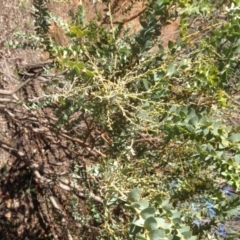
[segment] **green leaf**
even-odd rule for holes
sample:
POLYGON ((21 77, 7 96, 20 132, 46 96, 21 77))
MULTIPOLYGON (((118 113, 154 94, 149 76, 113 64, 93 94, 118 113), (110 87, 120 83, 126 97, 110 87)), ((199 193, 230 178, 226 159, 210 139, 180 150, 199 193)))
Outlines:
POLYGON ((174 224, 181 223, 181 213, 177 211, 173 210, 175 211, 171 211, 173 215, 170 217, 170 218, 174 224))
POLYGON ((84 69, 84 73, 89 77, 94 77, 95 74, 93 74, 95 73, 87 69, 84 69))
POLYGON ((136 237, 137 240, 147 240, 144 234, 138 234, 136 237))
POLYGON ((189 226, 185 226, 177 230, 178 232, 178 236, 184 239, 190 239, 192 236, 192 231, 191 233, 190 228, 189 226))
POLYGON ((139 209, 142 210, 148 207, 149 206, 149 202, 146 200, 142 199, 137 202, 140 206, 139 209))
POLYGON ((68 67, 73 68, 75 67, 76 62, 68 60, 69 59, 63 59, 63 63, 65 63, 68 67))
POLYGON ((69 71, 66 76, 69 77, 73 77, 78 74, 79 74, 77 70, 75 69, 73 69, 69 71))
POLYGON ((227 139, 223 138, 222 139, 221 143, 223 147, 228 147, 230 143, 227 139))
POLYGON ((207 117, 206 116, 202 116, 199 121, 200 124, 203 124, 207 122, 207 117))
POLYGON ((185 126, 188 131, 190 132, 194 132, 195 129, 191 126, 193 125, 187 124, 185 126))
POLYGON ((137 209, 140 209, 141 206, 140 205, 138 202, 133 202, 130 206, 137 209))
POLYGON ((142 210, 148 207, 149 206, 149 202, 146 200, 142 199, 137 202, 133 202, 130 206, 134 208, 136 208, 140 210, 142 210))
POLYGON ((145 220, 141 218, 132 223, 133 224, 140 227, 143 227, 145 223, 144 221, 145 220))
POLYGON ((131 224, 130 226, 130 230, 129 231, 130 235, 133 235, 134 236, 141 231, 142 227, 138 226, 134 224, 131 224))
POLYGON ((234 142, 232 143, 239 142, 240 140, 240 134, 238 133, 234 134, 233 134, 229 137, 229 141, 234 142))
POLYGON ((143 210, 142 210, 140 214, 143 219, 146 219, 150 217, 153 217, 155 213, 155 209, 150 207, 151 208, 146 208, 143 210))
POLYGON ((150 217, 146 219, 144 223, 144 227, 149 231, 156 230, 158 228, 158 224, 157 220, 153 217, 150 217))
POLYGON ((169 41, 168 44, 168 48, 171 50, 175 45, 175 43, 171 41, 169 41))
POLYGON ((167 70, 167 75, 170 76, 174 75, 176 72, 175 67, 173 63, 169 63, 167 70))
POLYGON ((165 74, 165 72, 163 71, 159 71, 161 72, 154 72, 153 78, 155 82, 158 81, 162 80, 164 78, 165 74))
POLYGON ((222 126, 222 121, 216 121, 215 123, 214 121, 213 127, 217 129, 222 126))
POLYGON ((154 200, 155 200, 157 204, 161 205, 162 203, 162 196, 160 195, 156 195, 158 196, 155 196, 154 200))
POLYGON ((145 102, 141 107, 141 108, 146 109, 147 109, 151 106, 149 102, 145 102))
POLYGON ((235 157, 235 162, 238 164, 240 164, 240 154, 236 154, 235 157))
POLYGON ((157 217, 155 219, 157 220, 158 224, 158 228, 161 227, 159 228, 166 229, 167 230, 171 228, 172 224, 171 223, 167 223, 165 219, 157 217))
POLYGON ((90 32, 89 30, 81 30, 79 26, 72 26, 70 30, 70 33, 69 34, 76 37, 80 38, 84 36, 90 32))
POLYGON ((147 28, 148 27, 148 23, 146 21, 142 20, 140 20, 140 23, 143 28, 147 28))
POLYGON ((209 128, 205 128, 203 131, 203 133, 205 136, 208 135, 209 131, 209 128))
POLYGON ((137 187, 133 189, 128 195, 128 199, 126 200, 133 202, 137 202, 139 200, 141 193, 139 188, 137 187))
POLYGON ((195 116, 189 120, 189 124, 193 125, 194 127, 198 122, 198 118, 199 117, 195 116))
POLYGON ((142 81, 144 86, 146 90, 149 90, 149 82, 147 80, 143 79, 142 81))
POLYGON ((192 236, 186 239, 190 240, 196 240, 197 238, 197 236, 192 236))
POLYGON ((165 233, 164 230, 156 229, 158 230, 153 230, 149 232, 149 236, 150 240, 158 240, 165 237, 165 233))
POLYGON ((79 73, 84 69, 85 65, 83 62, 77 62, 74 67, 75 67, 75 68, 78 72, 79 73))
POLYGON ((173 206, 169 203, 169 199, 167 199, 163 201, 162 204, 162 208, 167 211, 171 209, 172 207, 173 206))
POLYGON ((138 117, 144 119, 148 120, 149 118, 148 112, 143 110, 138 113, 138 117))

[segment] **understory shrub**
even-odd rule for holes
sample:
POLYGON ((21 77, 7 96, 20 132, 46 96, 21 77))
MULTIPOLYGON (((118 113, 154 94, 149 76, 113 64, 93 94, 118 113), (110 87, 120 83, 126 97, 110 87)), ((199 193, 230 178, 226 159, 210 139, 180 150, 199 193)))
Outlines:
MULTIPOLYGON (((232 239, 237 233, 226 229, 224 225, 226 221, 235 217, 239 214, 240 199, 236 192, 229 194, 218 184, 224 182, 227 186, 240 189, 240 140, 239 127, 232 124, 229 119, 238 109, 236 99, 239 89, 240 1, 194 1, 148 0, 145 11, 139 17, 141 28, 133 34, 129 34, 129 29, 123 24, 113 24, 110 1, 105 1, 109 24, 97 24, 96 20, 84 22, 84 7, 80 6, 72 21, 67 34, 71 43, 67 46, 55 46, 42 32, 43 43, 55 61, 55 68, 65 73, 64 80, 57 80, 49 84, 57 90, 49 95, 46 101, 55 104, 55 114, 58 120, 56 131, 67 130, 78 125, 79 121, 70 122, 71 116, 80 110, 87 117, 96 131, 101 132, 103 138, 94 140, 95 146, 102 154, 102 159, 92 166, 88 173, 98 179, 95 187, 105 202, 93 208, 101 230, 97 239, 232 239), (175 43, 170 40, 165 48, 161 44, 161 29, 177 17, 182 18, 179 27, 180 34, 175 43)), ((74 137, 84 141, 84 137, 76 134, 74 137)))

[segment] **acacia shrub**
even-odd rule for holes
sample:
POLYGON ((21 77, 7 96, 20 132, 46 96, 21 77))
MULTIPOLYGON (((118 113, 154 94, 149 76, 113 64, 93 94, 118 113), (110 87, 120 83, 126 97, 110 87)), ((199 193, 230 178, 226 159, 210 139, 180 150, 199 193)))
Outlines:
MULTIPOLYGON (((99 151, 104 151, 103 159, 90 170, 89 174, 95 174, 99 181, 97 185, 98 191, 104 198, 104 204, 97 209, 102 215, 100 222, 101 228, 99 239, 211 239, 215 236, 226 238, 230 236, 223 233, 216 226, 239 213, 239 197, 235 195, 227 198, 217 186, 220 181, 225 181, 234 187, 239 188, 239 146, 240 136, 233 127, 227 125, 225 119, 217 119, 218 116, 234 103, 231 96, 238 87, 236 73, 239 62, 239 3, 235 1, 224 1, 224 9, 219 2, 199 1, 149 1, 144 12, 140 18, 142 29, 132 35, 122 33, 122 24, 117 26, 112 24, 110 1, 106 3, 109 10, 110 27, 100 26, 94 21, 87 23, 82 22, 83 8, 80 8, 67 34, 71 40, 70 46, 54 46, 49 49, 59 68, 67 71, 61 88, 56 86, 57 92, 52 94, 52 100, 57 106, 58 130, 69 129, 69 118, 79 110, 85 113, 95 128, 104 134, 104 138, 96 140, 99 151), (175 43, 170 41, 167 48, 163 48, 158 37, 159 32, 176 13, 182 17, 180 26, 181 36, 175 43), (193 26, 194 33, 188 33, 189 26, 198 19, 207 20, 204 26, 193 26), (220 11, 223 17, 213 16, 220 11)), ((70 128, 77 126, 78 122, 73 122, 70 128)), ((76 135, 80 140, 84 141, 84 136, 76 135)))

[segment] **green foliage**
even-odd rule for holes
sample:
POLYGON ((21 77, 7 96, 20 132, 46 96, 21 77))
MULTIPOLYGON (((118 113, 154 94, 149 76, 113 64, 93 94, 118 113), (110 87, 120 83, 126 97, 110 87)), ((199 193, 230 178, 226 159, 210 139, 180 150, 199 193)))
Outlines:
POLYGON ((36 49, 40 47, 41 43, 40 38, 35 35, 31 34, 27 34, 23 32, 15 32, 13 36, 19 40, 13 40, 15 41, 10 40, 7 42, 5 44, 10 47, 15 48, 23 48, 23 49, 27 48, 36 49))
POLYGON ((41 40, 42 45, 45 49, 45 50, 49 52, 50 56, 52 55, 53 47, 52 41, 51 40, 48 34, 50 23, 51 25, 51 17, 48 9, 46 5, 46 3, 49 1, 45 0, 36 0, 35 2, 34 0, 33 6, 35 11, 33 15, 34 15, 35 21, 35 31, 40 38, 41 40))
POLYGON ((140 191, 137 187, 130 192, 128 196, 128 200, 130 203, 129 208, 133 208, 136 213, 133 221, 130 227, 130 236, 136 237, 136 239, 140 239, 144 240, 148 239, 152 240, 163 239, 197 239, 191 234, 190 227, 184 224, 181 219, 181 211, 173 210, 171 205, 168 200, 163 201, 158 197, 155 202, 155 207, 149 207, 149 202, 143 199, 139 200, 140 191))
MULTIPOLYGON (((111 140, 107 141, 104 147, 106 157, 101 161, 97 175, 101 192, 105 199, 103 206, 98 209, 104 216, 94 215, 101 223, 102 229, 100 239, 212 239, 216 233, 211 228, 239 213, 238 207, 240 200, 235 196, 228 198, 217 187, 218 183, 223 180, 240 189, 240 154, 240 135, 234 127, 229 127, 226 118, 218 116, 230 106, 232 95, 240 90, 236 73, 239 67, 240 25, 238 2, 224 1, 225 8, 217 1, 166 1, 149 1, 146 9, 140 18, 141 29, 131 36, 122 26, 100 26, 94 21, 87 23, 83 22, 84 13, 82 8, 73 16, 74 20, 67 35, 71 40, 71 45, 64 47, 57 46, 55 51, 51 51, 59 68, 67 72, 62 84, 52 96, 52 100, 58 106, 55 112, 58 119, 58 130, 62 128, 68 129, 70 116, 80 110, 89 117, 90 121, 111 140), (169 42, 167 49, 162 46, 159 32, 176 13, 182 17, 181 35, 176 42, 169 42), (121 217, 114 213, 113 206, 121 209, 121 217), (202 20, 200 26, 190 24, 202 20), (192 26, 194 32, 188 32, 189 26, 192 26), (199 206, 193 211, 190 207, 194 205, 199 206), (172 186, 172 181, 177 182, 176 186, 172 186), (130 231, 126 230, 130 224, 130 231)), ((81 136, 74 136, 85 142, 81 136)), ((93 213, 98 211, 93 207, 93 213)))

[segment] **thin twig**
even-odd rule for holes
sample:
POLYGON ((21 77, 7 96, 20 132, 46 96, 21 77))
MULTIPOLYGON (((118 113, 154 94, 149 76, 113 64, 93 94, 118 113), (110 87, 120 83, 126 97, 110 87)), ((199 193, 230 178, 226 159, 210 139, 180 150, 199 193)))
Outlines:
POLYGON ((89 152, 94 152, 102 156, 102 157, 106 157, 106 155, 102 153, 98 150, 94 148, 92 149, 91 150, 90 146, 83 141, 79 139, 71 137, 66 134, 62 134, 64 133, 60 134, 60 136, 64 137, 75 142, 77 142, 81 144, 85 147, 86 147, 89 152))

